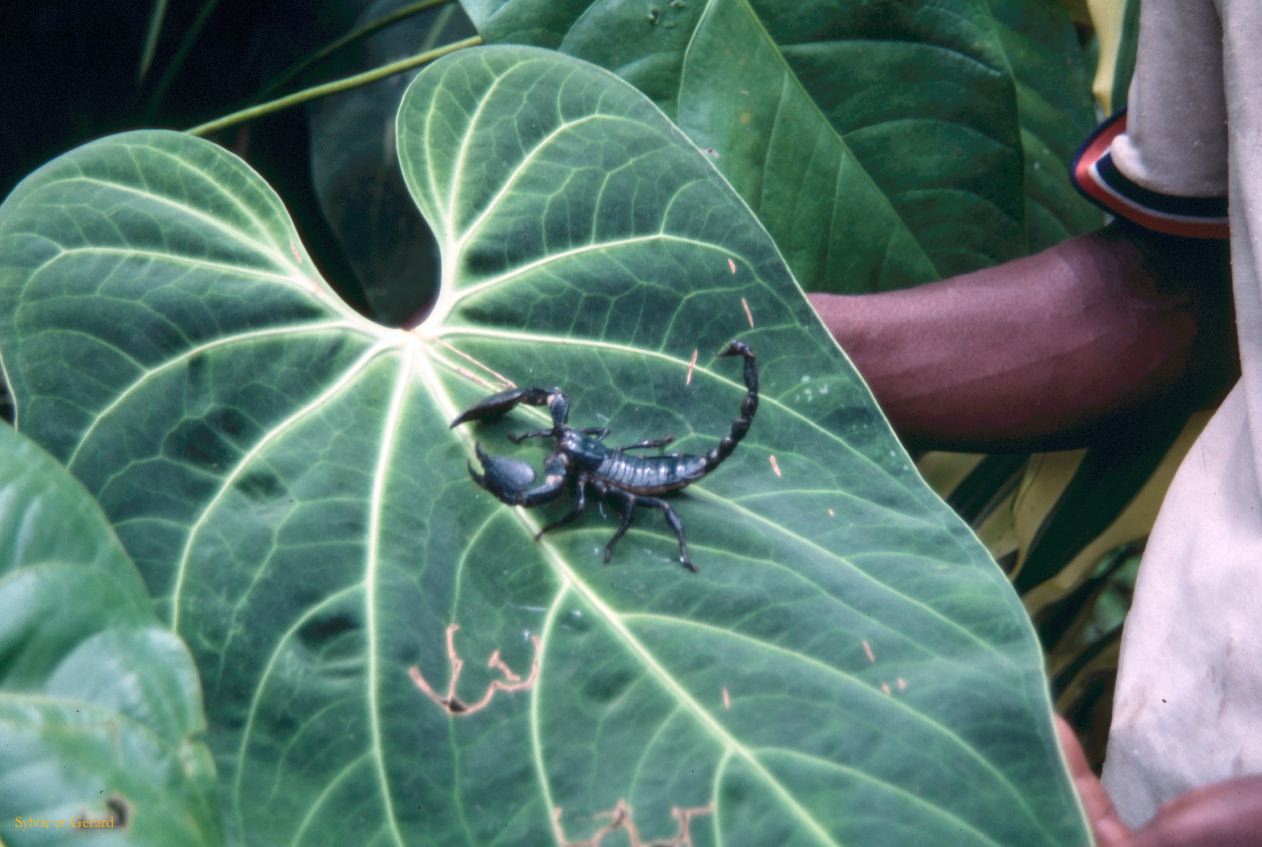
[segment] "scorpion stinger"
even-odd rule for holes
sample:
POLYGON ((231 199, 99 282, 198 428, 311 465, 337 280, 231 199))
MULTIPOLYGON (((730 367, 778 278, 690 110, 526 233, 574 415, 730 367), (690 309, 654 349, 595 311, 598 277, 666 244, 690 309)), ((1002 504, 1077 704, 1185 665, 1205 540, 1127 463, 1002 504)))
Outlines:
POLYGON ((555 500, 571 482, 574 489, 574 506, 569 512, 540 530, 536 537, 576 520, 585 510, 587 485, 591 485, 599 496, 616 498, 622 502, 623 514, 619 527, 605 547, 604 560, 609 562, 615 544, 629 528, 636 505, 659 509, 678 539, 680 563, 688 570, 697 571, 689 556, 682 522, 670 504, 660 496, 682 489, 716 469, 733 451, 749 430, 758 406, 758 379, 755 355, 743 341, 732 341, 718 356, 741 356, 744 360, 744 382, 748 391, 727 435, 703 456, 675 453, 643 457, 632 455, 627 451, 662 447, 673 441, 671 436, 645 440, 616 449, 603 444, 608 428, 573 428, 568 425, 569 400, 559 388, 517 388, 491 395, 459 415, 450 426, 500 416, 520 404, 549 407, 554 427, 509 437, 514 443, 530 437, 552 437, 555 445, 544 463, 544 481, 534 486, 535 472, 521 460, 486 455, 478 445, 475 449, 484 473, 468 468, 474 481, 506 504, 531 507, 555 500))

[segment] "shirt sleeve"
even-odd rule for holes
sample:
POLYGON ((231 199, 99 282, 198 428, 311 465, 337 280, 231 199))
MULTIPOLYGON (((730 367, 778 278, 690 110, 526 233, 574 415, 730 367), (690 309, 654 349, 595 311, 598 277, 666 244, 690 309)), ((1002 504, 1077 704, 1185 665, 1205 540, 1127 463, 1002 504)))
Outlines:
POLYGON ((1129 109, 1108 119, 1082 146, 1072 165, 1071 177, 1080 192, 1109 212, 1158 232, 1197 238, 1224 238, 1228 237, 1227 204, 1228 169, 1226 111, 1223 78, 1221 21, 1214 0, 1144 0, 1141 12, 1137 62, 1129 93, 1129 109))

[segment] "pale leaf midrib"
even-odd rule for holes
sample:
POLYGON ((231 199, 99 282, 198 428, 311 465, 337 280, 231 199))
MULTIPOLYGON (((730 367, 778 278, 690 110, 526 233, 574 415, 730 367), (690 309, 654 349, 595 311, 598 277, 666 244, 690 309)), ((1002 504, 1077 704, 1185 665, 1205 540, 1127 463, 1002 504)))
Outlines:
POLYGON ((202 506, 196 519, 190 524, 184 547, 175 567, 176 574, 171 596, 171 620, 168 628, 179 633, 182 592, 190 560, 197 538, 222 499, 251 464, 270 444, 318 410, 326 403, 352 384, 355 377, 366 370, 377 357, 391 351, 390 338, 382 338, 358 358, 336 379, 313 399, 268 429, 250 449, 245 452, 235 466, 226 473, 216 493, 202 506))
POLYGON ((283 337, 338 330, 361 331, 357 324, 339 320, 319 323, 285 325, 254 330, 216 338, 191 347, 178 355, 164 360, 154 368, 142 369, 142 375, 118 392, 112 401, 93 416, 92 422, 80 437, 65 463, 69 467, 73 467, 80 453, 102 421, 108 417, 132 395, 151 379, 172 367, 186 362, 196 356, 214 349, 276 336, 283 337))
MULTIPOLYGON (((287 630, 277 638, 275 645, 256 682, 247 711, 237 755, 237 763, 247 762, 247 749, 259 709, 260 701, 284 648, 308 621, 325 610, 364 588, 363 583, 355 583, 326 596, 297 617, 287 630)), ((233 785, 232 808, 240 813, 245 767, 237 767, 233 785)), ((273 796, 278 786, 274 780, 272 790, 273 796)), ((221 654, 228 653, 226 642, 221 654)))
POLYGON ((270 259, 290 277, 299 276, 306 277, 272 244, 258 240, 212 214, 164 195, 154 193, 146 189, 122 183, 83 175, 72 177, 66 177, 47 183, 45 187, 63 183, 86 183, 100 188, 112 190, 167 208, 185 215, 270 259))
POLYGON ((368 641, 368 662, 367 675, 368 697, 367 709, 376 775, 389 831, 398 847, 404 847, 404 840, 399 828, 386 766, 379 700, 380 678, 380 625, 377 618, 382 514, 385 486, 395 449, 398 445, 400 420, 403 414, 414 361, 418 356, 414 351, 415 341, 409 337, 409 343, 400 350, 398 373, 383 424, 380 449, 374 469, 372 490, 369 502, 368 542, 365 557, 364 591, 365 625, 368 641))
MULTIPOLYGON (((1037 821, 1021 793, 1006 775, 947 726, 899 699, 886 696, 854 676, 815 657, 735 631, 720 628, 702 621, 646 612, 633 612, 622 615, 626 622, 641 620, 664 625, 698 629, 719 637, 727 638, 778 654, 784 658, 801 662, 860 691, 865 696, 880 700, 941 736, 990 774, 1009 799, 1025 811, 1030 820, 1037 826, 1037 821)), ((895 786, 882 780, 882 784, 895 786)))

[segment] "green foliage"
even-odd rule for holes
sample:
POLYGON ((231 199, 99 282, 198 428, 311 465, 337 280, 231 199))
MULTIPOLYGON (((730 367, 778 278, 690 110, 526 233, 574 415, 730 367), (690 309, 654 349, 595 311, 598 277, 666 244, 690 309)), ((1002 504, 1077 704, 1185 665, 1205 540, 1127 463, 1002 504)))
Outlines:
POLYGON ((69 474, 29 440, 0 425, 0 734, 0 814, 6 844, 23 845, 63 843, 152 845, 159 847, 220 844, 222 835, 215 768, 200 736, 206 725, 196 669, 182 642, 157 624, 144 585, 95 502, 69 474), (78 828, 93 823, 111 823, 111 830, 78 828))
POLYGON ((805 289, 856 292, 905 286, 1020 256, 1101 222, 1100 215, 1074 192, 1065 178, 1065 161, 1094 123, 1079 47, 1065 12, 1055 4, 1007 0, 930 3, 773 0, 631 3, 610 0, 463 0, 462 4, 488 42, 532 43, 561 50, 612 69, 651 97, 699 147, 712 151, 716 165, 766 225, 805 289))
POLYGON ((1017 590, 1024 593, 1052 579, 1085 548, 1108 528, 1135 497, 1166 456, 1184 427, 1185 421, 1176 418, 1173 422, 1156 420, 1149 429, 1136 432, 1133 439, 1122 444, 1087 451, 1072 477, 1049 510, 1023 554, 1013 582, 1017 590))
MULTIPOLYGON (((399 166, 393 126, 401 93, 417 70, 321 100, 311 108, 311 170, 320 208, 335 234, 361 286, 375 320, 398 326, 416 321, 436 299, 441 273, 436 240, 420 216, 404 183, 399 166)), ((383 65, 470 36, 474 30, 456 3, 450 3, 399 23, 364 41, 368 66, 383 65)), ((414 5, 407 0, 378 0, 361 17, 370 22, 414 5)))
POLYGON ((646 99, 608 73, 550 52, 504 48, 462 52, 423 72, 405 95, 396 129, 404 178, 441 244, 443 282, 434 312, 411 332, 383 328, 353 313, 316 272, 278 198, 244 163, 214 145, 174 133, 140 132, 106 138, 54 161, 24 182, 0 209, 0 345, 22 428, 63 461, 100 501, 172 630, 188 642, 199 667, 232 836, 249 843, 530 844, 594 836, 604 826, 700 844, 1076 844, 1088 839, 1054 740, 1037 642, 1018 601, 981 546, 921 482, 857 376, 812 315, 771 240, 708 160, 646 99), (525 420, 449 430, 455 411, 511 380, 566 386, 579 425, 611 425, 626 443, 671 432, 683 451, 702 451, 727 429, 744 387, 711 353, 737 335, 759 352, 764 399, 750 436, 724 467, 678 499, 701 575, 673 564, 674 538, 646 520, 624 540, 611 567, 599 555, 617 517, 590 515, 573 528, 531 541, 551 513, 508 509, 473 486, 464 470, 476 436, 496 452, 525 420))

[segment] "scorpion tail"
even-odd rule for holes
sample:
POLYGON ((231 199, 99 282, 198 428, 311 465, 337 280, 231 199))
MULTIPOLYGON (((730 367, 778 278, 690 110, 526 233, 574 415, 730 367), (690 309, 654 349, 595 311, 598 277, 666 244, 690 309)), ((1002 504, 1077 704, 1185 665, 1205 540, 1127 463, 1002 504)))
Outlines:
POLYGON ((718 445, 707 452, 704 457, 707 473, 715 468, 733 452, 736 446, 746 435, 751 425, 758 406, 758 376, 755 355, 746 343, 734 339, 718 356, 741 356, 744 360, 744 381, 747 388, 747 393, 741 405, 739 415, 733 420, 729 434, 723 437, 718 445))

